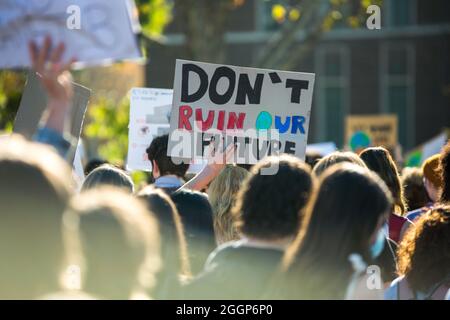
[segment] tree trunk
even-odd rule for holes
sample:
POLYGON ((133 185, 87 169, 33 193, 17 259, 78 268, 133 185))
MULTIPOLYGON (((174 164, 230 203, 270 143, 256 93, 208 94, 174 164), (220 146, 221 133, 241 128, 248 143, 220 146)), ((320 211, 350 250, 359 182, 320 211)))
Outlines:
POLYGON ((186 41, 185 46, 191 59, 207 62, 220 63, 225 63, 225 52, 226 47, 225 42, 225 31, 228 17, 233 8, 233 0, 175 0, 175 17, 183 24, 186 41))
POLYGON ((302 18, 298 21, 287 21, 281 29, 277 31, 263 48, 260 55, 256 59, 255 64, 257 67, 273 69, 291 70, 296 67, 305 56, 313 47, 316 42, 320 37, 322 33, 322 24, 324 19, 331 9, 330 3, 313 0, 299 0, 296 5, 302 4, 302 18), (304 31, 304 39, 302 43, 298 43, 297 36, 300 31, 304 31))

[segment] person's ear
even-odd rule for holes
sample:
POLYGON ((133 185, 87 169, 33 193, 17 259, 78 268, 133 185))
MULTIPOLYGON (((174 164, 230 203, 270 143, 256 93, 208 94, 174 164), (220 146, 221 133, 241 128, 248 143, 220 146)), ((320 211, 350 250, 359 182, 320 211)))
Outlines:
POLYGON ((152 173, 154 178, 156 179, 160 177, 160 173, 158 165, 157 166, 156 161, 152 160, 152 173))

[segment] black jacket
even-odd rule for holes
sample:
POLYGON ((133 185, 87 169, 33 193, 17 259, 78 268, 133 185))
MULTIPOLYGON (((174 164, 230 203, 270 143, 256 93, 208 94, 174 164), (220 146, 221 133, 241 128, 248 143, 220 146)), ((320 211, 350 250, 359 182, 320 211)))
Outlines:
POLYGON ((234 299, 243 300, 260 299, 264 294, 280 264, 283 255, 283 251, 278 249, 264 248, 259 248, 242 245, 240 241, 236 241, 224 245, 216 249, 209 257, 203 272, 189 284, 183 288, 182 293, 184 299, 234 299))

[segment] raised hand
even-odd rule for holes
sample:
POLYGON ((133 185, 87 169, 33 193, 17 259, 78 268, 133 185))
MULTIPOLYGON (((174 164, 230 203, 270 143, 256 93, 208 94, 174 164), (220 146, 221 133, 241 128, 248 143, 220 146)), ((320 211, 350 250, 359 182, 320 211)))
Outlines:
POLYGON ((32 40, 29 44, 29 51, 32 67, 37 74, 48 96, 48 103, 46 113, 46 124, 50 127, 62 133, 64 131, 65 117, 70 109, 73 95, 72 77, 69 71, 70 67, 75 60, 74 58, 64 62, 62 60, 64 55, 65 49, 64 43, 60 43, 53 48, 51 38, 47 36, 41 48, 38 48, 37 44, 32 40))

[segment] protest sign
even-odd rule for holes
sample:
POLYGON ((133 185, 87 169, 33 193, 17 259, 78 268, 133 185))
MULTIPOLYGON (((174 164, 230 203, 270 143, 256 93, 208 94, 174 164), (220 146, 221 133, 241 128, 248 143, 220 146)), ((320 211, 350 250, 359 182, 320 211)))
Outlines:
POLYGON ((65 60, 75 56, 78 62, 75 67, 86 65, 102 64, 116 60, 141 58, 135 35, 137 19, 132 13, 134 3, 129 0, 76 0, 54 0, 40 1, 18 0, 2 0, 0 7, 0 57, 0 68, 29 67, 28 44, 30 40, 35 40, 39 45, 45 36, 51 36, 53 43, 64 42, 66 46, 65 60))
POLYGON ((405 156, 405 167, 416 167, 421 166, 424 161, 428 158, 436 154, 440 153, 442 148, 447 142, 450 137, 450 130, 444 130, 442 133, 436 136, 409 152, 405 156))
POLYGON ((177 60, 175 73, 173 106, 171 115, 168 154, 178 161, 184 161, 204 159, 207 145, 213 140, 215 144, 225 138, 225 145, 233 143, 237 146, 234 162, 240 163, 253 164, 268 155, 283 153, 288 153, 304 159, 309 127, 310 114, 315 75, 307 73, 277 71, 177 60))
POLYGON ((148 160, 146 151, 154 137, 169 133, 169 119, 172 106, 173 90, 167 89, 133 88, 130 94, 130 111, 129 134, 129 143, 126 169, 131 171, 136 170, 151 171, 152 167, 151 162, 148 160))
POLYGON ((337 147, 335 143, 333 142, 320 142, 322 143, 309 144, 307 145, 306 150, 307 153, 311 152, 312 153, 317 153, 324 157, 336 151, 337 151, 337 147))
MULTIPOLYGON (((152 171, 152 165, 147 156, 146 150, 150 145, 153 139, 158 136, 169 133, 170 125, 170 115, 172 107, 173 89, 136 88, 133 88, 130 93, 130 115, 128 143, 128 151, 126 168, 130 171, 138 170, 145 171, 152 171)), ((188 172, 193 173, 197 173, 203 168, 205 164, 201 162, 191 162, 188 172)))
MULTIPOLYGON (((31 71, 28 75, 24 90, 21 99, 18 111, 15 120, 13 131, 24 136, 30 140, 38 128, 40 120, 47 104, 47 98, 45 90, 43 89, 36 73, 31 71)), ((71 114, 69 118, 71 131, 70 132, 77 142, 80 136, 85 114, 89 100, 91 92, 90 90, 76 83, 73 83, 74 93, 72 104, 71 114)), ((70 159, 66 159, 70 162, 73 162, 74 153, 72 154, 70 159)))
POLYGON ((346 118, 346 133, 345 133, 347 145, 353 152, 358 152, 365 148, 372 146, 382 146, 393 151, 397 145, 398 141, 398 120, 396 115, 351 115, 346 118))

